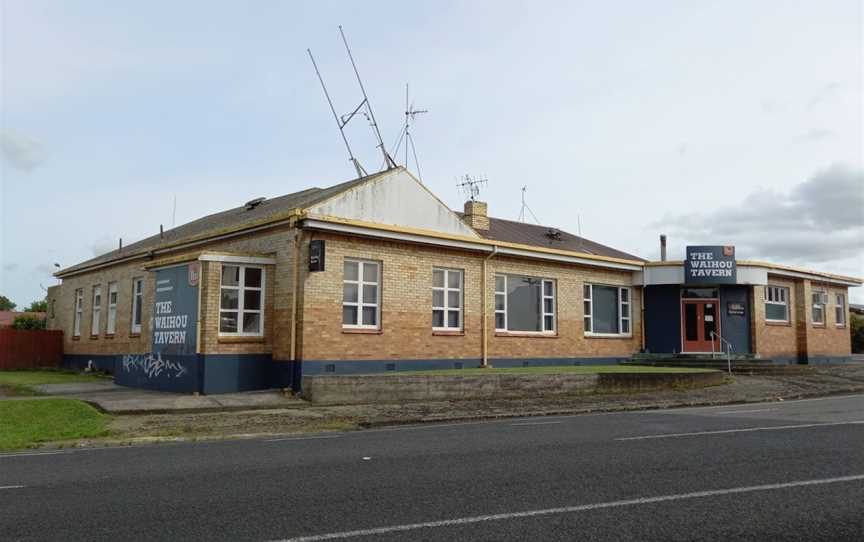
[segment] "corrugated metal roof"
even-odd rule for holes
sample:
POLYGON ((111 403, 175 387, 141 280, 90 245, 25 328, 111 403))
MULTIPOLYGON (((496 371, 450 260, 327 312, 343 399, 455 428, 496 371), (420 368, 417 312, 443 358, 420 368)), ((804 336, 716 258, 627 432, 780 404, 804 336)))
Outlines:
POLYGON ((476 230, 485 239, 563 250, 586 253, 601 256, 641 261, 645 261, 643 258, 633 255, 550 226, 537 225, 490 217, 490 230, 476 230), (555 231, 559 235, 554 235, 555 231))
POLYGON ((242 227, 247 224, 251 225, 294 209, 308 207, 368 181, 387 172, 382 172, 345 182, 326 188, 312 188, 265 200, 250 210, 245 205, 209 215, 166 231, 161 235, 157 234, 123 247, 122 251, 114 250, 59 271, 57 275, 61 276, 67 273, 114 260, 141 254, 188 239, 194 239, 227 229, 242 227))

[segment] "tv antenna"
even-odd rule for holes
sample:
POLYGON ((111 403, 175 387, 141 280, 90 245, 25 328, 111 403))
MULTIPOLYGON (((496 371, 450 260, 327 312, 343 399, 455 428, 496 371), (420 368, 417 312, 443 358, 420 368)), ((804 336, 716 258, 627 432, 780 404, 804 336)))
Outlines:
POLYGON ((406 82, 406 97, 404 117, 405 116, 403 127, 394 148, 394 155, 398 155, 400 148, 404 140, 405 146, 405 158, 404 165, 407 169, 409 165, 409 145, 415 162, 415 166, 418 174, 418 178, 422 181, 422 175, 417 155, 416 148, 410 129, 412 124, 416 119, 417 115, 428 113, 428 110, 421 110, 415 109, 414 104, 409 98, 409 86, 406 82))
POLYGON ((339 24, 339 31, 361 91, 363 99, 357 107, 349 114, 339 116, 336 111, 311 50, 307 50, 331 111, 349 155, 349 159, 355 167, 358 177, 362 177, 368 174, 353 153, 345 133, 345 128, 352 119, 359 113, 367 119, 372 129, 384 158, 384 169, 396 168, 396 164, 387 152, 367 94, 343 30, 339 24))
POLYGON ((489 180, 484 177, 480 178, 473 177, 467 174, 460 178, 457 187, 464 193, 467 198, 474 202, 479 194, 481 185, 487 184, 489 180))
POLYGON ((518 220, 521 222, 525 222, 526 214, 526 209, 531 216, 539 226, 540 222, 534 213, 527 204, 525 197, 526 196, 527 186, 523 186, 521 190, 521 204, 522 204, 518 220))

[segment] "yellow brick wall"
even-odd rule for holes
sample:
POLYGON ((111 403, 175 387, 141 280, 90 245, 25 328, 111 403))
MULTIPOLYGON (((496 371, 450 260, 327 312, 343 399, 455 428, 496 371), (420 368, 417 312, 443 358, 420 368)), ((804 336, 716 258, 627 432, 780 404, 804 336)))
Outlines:
MULTIPOLYGON (((52 287, 49 293, 49 307, 54 303, 54 317, 47 322, 50 329, 61 329, 64 333, 64 352, 68 354, 102 354, 145 353, 151 350, 151 324, 155 284, 154 272, 145 271, 148 260, 138 260, 64 278, 60 287, 52 287), (132 278, 144 277, 144 303, 142 309, 142 328, 140 334, 131 334, 132 278), (111 338, 105 334, 107 318, 107 284, 111 281, 118 281, 117 327, 115 335, 111 338), (84 288, 84 300, 80 339, 73 338, 74 297, 76 288, 84 288), (102 310, 100 318, 100 328, 97 333, 91 333, 92 301, 93 286, 102 285, 102 310)), ((200 246, 184 253, 171 254, 171 258, 179 258, 206 250, 253 254, 275 258, 277 264, 265 266, 265 292, 264 341, 247 340, 240 342, 219 342, 218 335, 219 288, 221 264, 217 262, 202 262, 200 331, 201 337, 199 348, 202 353, 239 353, 284 352, 287 360, 288 334, 282 331, 290 329, 290 317, 293 250, 291 231, 286 227, 200 246)))
POLYGON ((819 284, 815 286, 810 280, 798 279, 769 274, 768 283, 775 286, 783 286, 789 288, 790 300, 790 320, 787 325, 765 321, 764 289, 761 285, 753 288, 755 304, 753 311, 756 351, 765 358, 777 357, 794 358, 801 356, 848 356, 851 352, 851 344, 849 334, 848 288, 819 284), (829 299, 825 309, 825 325, 813 324, 811 300, 814 287, 828 292, 829 299), (846 308, 846 325, 836 326, 835 302, 835 297, 838 293, 844 295, 846 308))
MULTIPOLYGON (((481 278, 483 255, 397 243, 362 239, 315 232, 314 237, 326 241, 326 272, 304 273, 302 310, 302 358, 308 360, 348 360, 480 358, 482 354, 481 314, 482 310, 481 278), (346 257, 381 261, 381 330, 373 333, 352 333, 342 328, 343 261, 346 257), (432 331, 432 267, 462 269, 464 274, 463 303, 464 334, 440 335, 432 331)), ((641 347, 641 310, 639 289, 632 290, 632 338, 585 338, 583 331, 582 287, 586 281, 604 284, 630 285, 631 272, 604 271, 560 264, 495 257, 488 262, 487 296, 489 321, 488 340, 490 358, 542 358, 628 356, 641 347), (557 280, 557 336, 499 336, 494 331, 494 273, 518 273, 557 280)))

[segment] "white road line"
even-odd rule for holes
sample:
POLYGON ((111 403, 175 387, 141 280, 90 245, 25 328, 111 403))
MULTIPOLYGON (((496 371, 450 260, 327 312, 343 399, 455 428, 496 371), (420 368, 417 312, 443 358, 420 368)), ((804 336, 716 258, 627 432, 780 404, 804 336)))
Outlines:
POLYGON ((733 429, 679 433, 673 433, 626 437, 616 438, 615 441, 626 441, 683 437, 725 434, 747 432, 797 429, 846 425, 859 425, 864 424, 864 420, 860 421, 834 422, 789 425, 757 427, 733 429))
POLYGON ((54 455, 60 455, 70 453, 65 451, 55 451, 51 452, 44 452, 24 453, 0 454, 0 459, 6 458, 23 457, 31 456, 54 455))
POLYGON ((0 490, 13 489, 18 489, 26 487, 22 485, 11 485, 9 486, 0 486, 0 490))
POLYGON ((718 411, 717 414, 729 414, 750 413, 761 412, 776 411, 780 409, 774 408, 763 408, 765 409, 760 409, 738 410, 734 410, 718 411))
POLYGON ((510 426, 525 426, 542 425, 559 424, 564 422, 562 421, 540 421, 536 422, 511 423, 510 426))
POLYGON ((296 437, 290 437, 273 439, 269 439, 264 442, 273 442, 296 441, 310 440, 327 439, 333 439, 341 437, 343 435, 322 435, 318 436, 296 437))
POLYGON ((581 512, 601 509, 641 505, 698 498, 710 497, 811 486, 860 481, 864 480, 864 474, 840 477, 751 486, 658 496, 555 508, 466 517, 443 520, 366 529, 297 537, 283 540, 278 542, 314 542, 372 536, 423 529, 446 527, 486 522, 581 512))

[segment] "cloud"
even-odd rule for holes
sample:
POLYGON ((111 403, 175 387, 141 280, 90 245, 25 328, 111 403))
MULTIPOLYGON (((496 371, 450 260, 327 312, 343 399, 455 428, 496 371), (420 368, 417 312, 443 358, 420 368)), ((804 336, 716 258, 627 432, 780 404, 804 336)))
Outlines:
POLYGON ((706 214, 670 214, 653 225, 665 228, 690 244, 737 244, 739 257, 765 259, 781 263, 818 264, 854 259, 860 262, 864 251, 864 171, 839 165, 835 165, 815 174, 786 193, 770 190, 758 190, 745 197, 740 205, 718 209, 706 214))
POLYGON ((5 131, 0 134, 0 153, 5 161, 15 168, 24 171, 30 171, 42 164, 47 158, 47 153, 43 145, 34 139, 15 132, 5 131))
POLYGON ((823 102, 826 102, 843 89, 843 85, 838 82, 832 82, 819 89, 807 102, 807 107, 811 109, 823 102))
POLYGON ((17 263, 13 263, 9 263, 3 264, 3 270, 8 272, 12 272, 18 268, 18 264, 17 263))
POLYGON ((803 143, 819 142, 830 139, 836 138, 837 136, 836 132, 826 129, 820 129, 814 128, 796 137, 796 141, 803 143))
POLYGON ((98 239, 89 245, 88 244, 88 248, 92 251, 93 256, 96 257, 104 254, 114 250, 117 246, 112 238, 105 236, 98 239))

